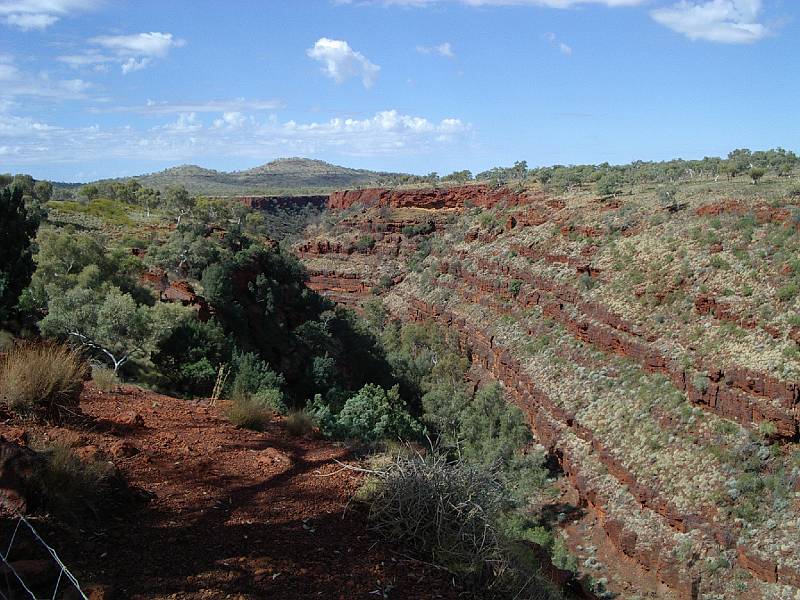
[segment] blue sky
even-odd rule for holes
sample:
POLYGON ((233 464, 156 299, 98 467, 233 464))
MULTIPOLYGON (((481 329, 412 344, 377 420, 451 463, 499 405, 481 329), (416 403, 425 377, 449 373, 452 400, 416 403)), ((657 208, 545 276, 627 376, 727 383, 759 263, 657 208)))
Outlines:
POLYGON ((800 33, 797 22, 800 5, 794 0, 412 0, 228 1, 0 0, 0 172, 27 172, 38 178, 75 181, 139 174, 187 162, 221 170, 245 169, 284 156, 308 156, 354 167, 422 173, 469 169, 476 171, 525 159, 530 165, 613 162, 721 155, 736 147, 800 149, 800 33))

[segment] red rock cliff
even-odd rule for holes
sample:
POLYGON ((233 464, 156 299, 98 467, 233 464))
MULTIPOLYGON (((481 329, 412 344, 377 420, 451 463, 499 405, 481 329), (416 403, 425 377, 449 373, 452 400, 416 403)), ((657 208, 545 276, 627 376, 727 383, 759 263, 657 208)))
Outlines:
POLYGON ((466 206, 471 205, 488 208, 502 202, 510 206, 517 206, 527 204, 543 198, 529 192, 517 192, 505 187, 494 189, 482 184, 453 187, 409 190, 397 190, 382 188, 369 188, 358 190, 349 190, 333 192, 328 199, 328 207, 332 209, 345 209, 357 204, 367 207, 376 206, 384 206, 396 208, 453 209, 462 209, 466 206))

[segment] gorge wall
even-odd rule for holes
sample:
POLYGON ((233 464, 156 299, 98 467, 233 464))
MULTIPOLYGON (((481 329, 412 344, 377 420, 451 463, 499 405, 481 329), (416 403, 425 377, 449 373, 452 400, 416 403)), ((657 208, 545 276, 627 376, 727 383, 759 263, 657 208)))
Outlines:
MULTIPOLYGON (((351 307, 377 296, 394 315, 407 320, 435 320, 459 333, 463 349, 477 368, 504 383, 510 399, 524 409, 538 441, 557 457, 572 488, 618 555, 617 577, 625 579, 626 564, 647 571, 664 585, 660 596, 682 598, 791 598, 800 589, 800 515, 794 497, 800 485, 793 460, 799 428, 797 360, 787 350, 799 335, 779 298, 730 294, 731 271, 713 266, 739 258, 733 239, 681 241, 687 230, 704 226, 707 218, 739 219, 752 213, 763 227, 792 227, 781 210, 758 202, 691 199, 686 210, 671 216, 650 197, 602 200, 585 193, 553 197, 539 190, 515 190, 472 185, 428 190, 358 190, 332 193, 327 206, 344 217, 329 228, 311 230, 295 250, 310 272, 309 287, 351 307), (774 311, 758 310, 756 303, 774 305, 774 311)), ((779 269, 765 261, 755 278, 768 282, 779 277, 779 269)))

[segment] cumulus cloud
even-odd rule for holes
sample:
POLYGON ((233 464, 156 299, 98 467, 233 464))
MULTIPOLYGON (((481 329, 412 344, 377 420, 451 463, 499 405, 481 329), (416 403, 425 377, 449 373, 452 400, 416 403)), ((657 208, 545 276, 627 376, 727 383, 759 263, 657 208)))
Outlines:
POLYGON ((312 48, 307 50, 307 56, 323 64, 323 72, 329 77, 340 83, 351 77, 360 77, 364 86, 368 88, 373 85, 378 75, 380 67, 372 63, 361 53, 353 50, 345 40, 335 40, 323 37, 317 40, 312 48))
POLYGON ((437 54, 443 57, 450 58, 455 58, 455 54, 453 50, 450 42, 445 42, 435 46, 417 46, 416 48, 417 52, 425 54, 437 54))
POLYGON ((725 43, 750 43, 760 40, 769 34, 769 29, 758 21, 762 6, 761 0, 711 0, 700 2, 682 0, 672 6, 651 11, 652 18, 663 25, 694 40, 702 40, 725 43))
POLYGON ((203 160, 234 156, 261 161, 265 155, 301 155, 312 156, 333 153, 343 156, 392 156, 441 152, 462 144, 472 128, 460 119, 453 117, 437 120, 401 113, 395 110, 386 110, 361 119, 335 117, 327 120, 310 122, 282 121, 274 115, 259 119, 243 113, 221 113, 208 127, 197 113, 182 113, 173 121, 145 130, 127 126, 108 128, 96 126, 76 128, 56 127, 29 118, 0 113, 0 145, 13 159, 11 166, 23 168, 27 165, 77 164, 103 159, 140 160, 158 156, 159 160, 199 162, 203 160))
POLYGON ((75 12, 91 9, 98 4, 98 0, 0 0, 0 19, 7 25, 18 28, 24 31, 33 30, 43 30, 57 22, 60 18, 75 12))
POLYGON ((153 131, 161 130, 179 133, 187 133, 196 132, 203 128, 202 124, 198 119, 196 113, 193 112, 189 113, 181 113, 175 122, 170 123, 154 127, 153 131))
POLYGON ((214 120, 213 125, 216 128, 220 128, 237 129, 243 127, 248 122, 248 118, 243 113, 236 111, 230 111, 228 112, 224 112, 220 118, 214 120))
POLYGON ((185 46, 186 41, 174 37, 172 33, 150 32, 137 34, 97 36, 89 39, 89 43, 100 47, 103 51, 94 48, 80 53, 58 56, 58 60, 74 68, 92 67, 96 70, 104 70, 108 64, 119 64, 123 75, 143 69, 150 65, 154 60, 164 58, 168 55, 171 49, 185 46))

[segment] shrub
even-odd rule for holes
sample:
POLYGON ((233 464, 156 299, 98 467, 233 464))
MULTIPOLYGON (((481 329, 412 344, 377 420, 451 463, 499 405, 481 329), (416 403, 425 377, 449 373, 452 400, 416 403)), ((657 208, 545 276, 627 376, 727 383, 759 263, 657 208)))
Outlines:
POLYGON ((708 376, 701 374, 697 374, 693 377, 692 382, 695 388, 702 393, 705 393, 708 389, 710 384, 710 380, 708 376))
POLYGON ((521 289, 522 284, 522 280, 514 279, 509 284, 509 290, 512 295, 516 297, 519 293, 521 289))
POLYGON ((96 388, 104 392, 110 392, 119 385, 120 381, 119 379, 112 369, 101 366, 94 365, 91 370, 92 380, 96 388))
POLYGON ((798 285, 794 283, 790 283, 784 286, 783 286, 777 290, 777 296, 779 300, 783 302, 787 302, 791 300, 796 296, 798 292, 798 285))
POLYGON ((66 346, 58 344, 31 344, 16 346, 5 357, 0 364, 0 398, 7 402, 11 410, 20 415, 33 415, 56 421, 60 419, 62 411, 78 405, 83 381, 87 373, 86 365, 78 352, 66 346))
POLYGON ((290 434, 296 436, 304 436, 309 434, 313 429, 313 418, 306 410, 293 410, 289 412, 286 421, 286 427, 290 434))
POLYGON ((403 227, 401 231, 404 236, 408 237, 413 237, 419 235, 424 235, 432 233, 435 229, 435 225, 431 220, 425 223, 421 223, 413 225, 407 225, 403 227))
POLYGON ((755 167, 749 170, 749 175, 753 183, 757 184, 762 177, 766 174, 766 170, 762 168, 755 167))
POLYGON ((358 252, 365 253, 372 249, 375 245, 376 241, 374 237, 370 235, 360 237, 355 243, 354 246, 358 252))
POLYGON ((777 427, 775 423, 770 421, 763 421, 759 423, 758 430, 761 435, 767 437, 774 436, 777 432, 777 427))
POLYGON ((241 399, 254 394, 263 389, 278 388, 283 384, 283 377, 271 370, 269 366, 254 353, 241 353, 235 355, 234 360, 236 364, 236 375, 232 384, 231 397, 235 399, 241 399))
POLYGON ((419 436, 420 426, 409 414, 405 405, 399 395, 399 386, 395 386, 387 391, 375 384, 366 384, 358 393, 347 400, 336 419, 337 432, 340 437, 351 438, 366 442, 373 442, 386 438, 398 438, 407 439, 419 436))
POLYGON ((596 281, 590 274, 585 272, 586 273, 582 273, 579 279, 580 286, 585 290, 588 291, 592 290, 596 285, 596 281))
POLYGON ((226 411, 226 415, 230 422, 238 428, 250 429, 256 431, 263 431, 272 419, 274 415, 272 410, 255 402, 249 397, 234 399, 226 411))
POLYGON ((441 456, 433 454, 429 456, 398 456, 388 468, 379 475, 379 484, 370 500, 369 515, 372 528, 388 539, 394 540, 457 575, 485 581, 498 569, 502 568, 501 538, 496 524, 509 505, 507 495, 500 480, 491 471, 459 462, 448 462, 441 456))
POLYGON ((279 414, 286 414, 288 409, 284 401, 284 394, 279 388, 271 387, 269 388, 261 388, 251 396, 252 402, 259 406, 263 407, 279 414))

